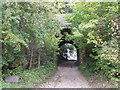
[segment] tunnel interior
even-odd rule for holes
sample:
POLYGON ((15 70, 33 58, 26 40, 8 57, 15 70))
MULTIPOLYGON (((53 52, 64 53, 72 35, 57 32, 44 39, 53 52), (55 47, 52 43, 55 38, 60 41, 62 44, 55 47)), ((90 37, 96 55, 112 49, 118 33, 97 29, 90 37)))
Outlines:
POLYGON ((76 62, 77 58, 77 50, 75 46, 69 43, 64 43, 66 44, 63 44, 60 48, 59 52, 60 56, 66 60, 75 60, 76 62))
POLYGON ((67 41, 66 39, 65 39, 68 34, 71 34, 72 36, 72 32, 71 29, 67 28, 63 28, 61 31, 62 36, 63 35, 60 40, 59 45, 60 50, 59 48, 58 62, 59 63, 66 61, 70 61, 71 62, 72 61, 77 62, 78 60, 78 51, 77 47, 72 40, 67 41))

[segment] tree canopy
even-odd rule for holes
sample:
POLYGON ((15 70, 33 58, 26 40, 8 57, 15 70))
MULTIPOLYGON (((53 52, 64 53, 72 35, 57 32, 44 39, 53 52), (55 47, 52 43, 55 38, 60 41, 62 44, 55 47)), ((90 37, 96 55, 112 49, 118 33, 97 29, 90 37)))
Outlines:
POLYGON ((63 17, 67 18, 67 22, 72 24, 65 26, 71 28, 72 34, 68 34, 65 36, 65 40, 70 41, 72 40, 76 46, 79 51, 81 64, 87 65, 86 66, 86 68, 90 68, 92 72, 95 72, 105 76, 109 79, 117 81, 119 81, 120 76, 119 65, 120 64, 119 57, 120 39, 119 41, 120 35, 120 27, 119 29, 120 21, 119 23, 120 18, 120 14, 119 10, 120 3, 118 2, 71 2, 73 3, 65 2, 52 2, 54 3, 46 2, 9 2, 7 3, 3 3, 2 6, 2 20, 1 18, 2 26, 2 32, 1 30, 2 36, 0 41, 2 44, 2 51, 1 55, 2 63, 0 63, 0 68, 2 68, 3 76, 4 77, 8 75, 15 75, 20 71, 33 68, 38 67, 45 64, 47 62, 51 62, 56 63, 59 48, 59 44, 63 35, 61 35, 60 29, 62 26, 60 22, 58 20, 54 19, 55 15, 60 14, 67 14, 63 17))
POLYGON ((119 65, 120 64, 119 57, 119 34, 120 36, 119 27, 119 17, 120 15, 118 10, 119 6, 118 2, 74 2, 71 7, 73 11, 72 13, 67 15, 68 19, 67 21, 71 23, 73 23, 69 26, 73 29, 73 34, 75 35, 68 35, 67 39, 69 40, 73 40, 76 45, 82 50, 80 51, 82 55, 86 55, 85 58, 92 58, 92 61, 91 59, 87 59, 86 62, 88 62, 93 69, 92 70, 98 73, 98 72, 113 80, 117 80, 118 82, 118 78, 120 74, 120 71, 118 71, 119 65), (94 67, 91 66, 94 64, 94 67))

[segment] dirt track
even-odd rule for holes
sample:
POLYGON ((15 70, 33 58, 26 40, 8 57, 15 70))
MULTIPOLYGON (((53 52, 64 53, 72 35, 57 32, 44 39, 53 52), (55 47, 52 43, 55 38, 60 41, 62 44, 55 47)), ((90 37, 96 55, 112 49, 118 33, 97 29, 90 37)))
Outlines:
POLYGON ((82 73, 79 72, 75 64, 75 62, 71 61, 73 62, 68 61, 70 62, 65 62, 58 67, 58 70, 56 74, 50 79, 45 83, 44 83, 41 85, 37 86, 37 88, 90 88, 90 86, 89 86, 87 81, 82 74, 82 73))

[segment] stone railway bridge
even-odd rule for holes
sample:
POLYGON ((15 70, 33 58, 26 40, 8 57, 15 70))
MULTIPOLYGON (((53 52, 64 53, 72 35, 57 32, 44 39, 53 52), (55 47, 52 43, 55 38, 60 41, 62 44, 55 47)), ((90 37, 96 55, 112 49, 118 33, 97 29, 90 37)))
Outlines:
POLYGON ((66 36, 66 32, 67 34, 71 34, 72 36, 73 32, 72 34, 72 29, 67 27, 69 26, 68 25, 72 24, 71 23, 67 23, 66 20, 66 18, 64 18, 64 15, 66 15, 66 14, 62 14, 62 17, 61 15, 57 15, 53 18, 56 19, 60 22, 62 22, 60 23, 64 26, 62 28, 61 26, 60 32, 61 30, 61 34, 64 36, 60 39, 63 41, 59 42, 59 47, 61 47, 63 45, 68 43, 74 45, 77 50, 77 64, 78 64, 82 63, 85 56, 81 56, 81 54, 80 54, 83 49, 79 49, 77 46, 77 44, 76 46, 72 40, 71 41, 67 41, 65 40, 66 36))
POLYGON ((64 36, 59 40, 62 42, 59 42, 59 47, 61 47, 63 45, 68 43, 74 45, 77 51, 77 64, 78 64, 82 63, 84 58, 82 58, 84 57, 80 55, 80 51, 81 51, 77 46, 77 44, 76 46, 72 40, 69 41, 65 40, 66 36, 66 34, 71 34, 72 36, 72 30, 69 28, 64 28, 62 29, 61 30, 61 34, 64 36))

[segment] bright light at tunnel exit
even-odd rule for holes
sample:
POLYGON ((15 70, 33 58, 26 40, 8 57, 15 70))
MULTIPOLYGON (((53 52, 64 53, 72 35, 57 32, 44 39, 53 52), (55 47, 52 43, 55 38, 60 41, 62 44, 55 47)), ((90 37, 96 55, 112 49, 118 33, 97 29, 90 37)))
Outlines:
POLYGON ((71 44, 66 44, 64 45, 68 48, 66 48, 66 52, 63 53, 63 57, 65 57, 67 54, 67 59, 70 60, 77 60, 77 51, 75 47, 71 44))

